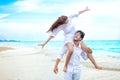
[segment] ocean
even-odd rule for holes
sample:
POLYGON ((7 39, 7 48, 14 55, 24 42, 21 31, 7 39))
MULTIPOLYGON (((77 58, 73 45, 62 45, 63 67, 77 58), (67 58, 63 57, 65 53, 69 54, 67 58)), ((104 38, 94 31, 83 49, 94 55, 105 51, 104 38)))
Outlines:
MULTIPOLYGON (((111 52, 118 53, 120 54, 120 40, 85 40, 84 43, 94 51, 96 50, 105 51, 111 52)), ((14 46, 23 47, 21 46, 32 47, 41 47, 37 45, 43 43, 43 41, 25 41, 15 42, 11 41, 13 42, 0 42, 0 46, 6 46, 4 45, 8 46, 12 46, 10 45, 14 46)), ((48 42, 48 44, 44 47, 48 49, 50 48, 51 49, 61 49, 64 43, 62 42, 64 41, 52 41, 48 42)))

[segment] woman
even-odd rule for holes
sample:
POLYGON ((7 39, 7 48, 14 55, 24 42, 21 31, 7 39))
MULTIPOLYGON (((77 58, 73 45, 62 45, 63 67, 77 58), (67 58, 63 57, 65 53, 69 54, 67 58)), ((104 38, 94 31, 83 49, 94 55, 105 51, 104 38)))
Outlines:
MULTIPOLYGON (((62 30, 64 33, 64 38, 65 36, 64 41, 64 42, 68 49, 68 53, 66 57, 65 65, 64 66, 63 70, 65 73, 67 69, 67 65, 73 52, 73 45, 72 47, 73 42, 73 38, 76 31, 75 28, 74 24, 72 23, 72 19, 79 16, 81 14, 87 11, 89 11, 88 7, 87 6, 84 10, 80 11, 76 14, 74 14, 70 16, 66 17, 68 16, 60 16, 52 25, 47 32, 51 32, 52 33, 49 37, 45 42, 45 43, 39 45, 43 47, 42 48, 52 39, 58 34, 56 33, 58 33, 62 30)), ((82 42, 81 43, 81 47, 85 52, 90 53, 92 52, 89 52, 89 50, 86 45, 82 42)))

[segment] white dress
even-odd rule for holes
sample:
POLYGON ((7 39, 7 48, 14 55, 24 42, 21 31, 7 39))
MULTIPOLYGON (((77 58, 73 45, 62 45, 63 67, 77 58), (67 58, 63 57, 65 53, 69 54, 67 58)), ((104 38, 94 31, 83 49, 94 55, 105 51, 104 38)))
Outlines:
POLYGON ((55 37, 58 33, 59 32, 62 30, 64 33, 64 42, 65 44, 69 42, 73 43, 73 38, 76 31, 74 26, 76 26, 72 23, 72 19, 76 17, 78 17, 79 14, 75 14, 68 17, 68 22, 69 23, 58 26, 58 28, 54 29, 51 35, 52 36, 54 36, 55 37))

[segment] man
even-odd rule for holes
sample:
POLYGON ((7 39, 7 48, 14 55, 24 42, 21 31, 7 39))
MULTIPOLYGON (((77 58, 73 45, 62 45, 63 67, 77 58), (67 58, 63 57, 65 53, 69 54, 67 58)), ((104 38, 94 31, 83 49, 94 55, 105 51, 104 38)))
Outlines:
MULTIPOLYGON (((83 39, 85 34, 83 33, 85 32, 83 32, 79 30, 79 31, 76 32, 74 36, 73 43, 73 53, 67 66, 67 71, 65 73, 65 80, 80 80, 80 68, 81 70, 80 65, 80 57, 81 55, 84 60, 85 60, 89 58, 93 64, 94 64, 95 68, 99 69, 103 69, 97 65, 92 55, 93 54, 86 54, 81 48, 81 47, 80 43, 82 39, 83 39)), ((54 68, 54 73, 58 73, 58 65, 60 61, 61 57, 62 59, 64 55, 67 54, 67 50, 68 51, 66 46, 64 46, 62 51, 61 54, 60 53, 56 60, 56 62, 54 68)), ((89 52, 87 53, 92 53, 92 51, 89 47, 89 52)))

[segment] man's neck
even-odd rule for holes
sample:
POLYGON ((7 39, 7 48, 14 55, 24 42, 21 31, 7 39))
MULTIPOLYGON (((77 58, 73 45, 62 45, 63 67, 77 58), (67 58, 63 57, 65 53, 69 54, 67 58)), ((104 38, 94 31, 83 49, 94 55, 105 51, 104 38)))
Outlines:
POLYGON ((78 40, 74 40, 74 43, 77 48, 79 45, 79 41, 78 40))

